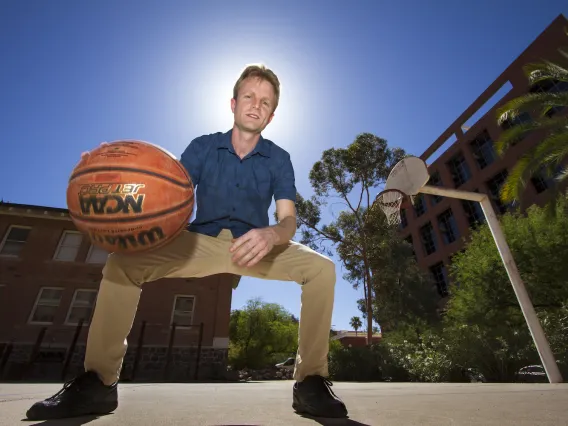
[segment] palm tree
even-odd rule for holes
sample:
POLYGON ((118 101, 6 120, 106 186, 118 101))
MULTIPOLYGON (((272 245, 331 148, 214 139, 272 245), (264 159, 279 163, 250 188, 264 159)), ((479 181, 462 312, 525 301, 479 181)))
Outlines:
POLYGON ((361 319, 357 316, 355 316, 351 318, 350 323, 351 327, 355 330, 357 337, 357 331, 362 327, 362 323, 361 319))
MULTIPOLYGON (((520 159, 513 168, 505 181, 501 190, 501 198, 506 204, 519 199, 527 181, 538 172, 543 172, 546 176, 555 178, 556 184, 554 189, 557 195, 559 191, 559 184, 568 177, 568 168, 559 168, 568 156, 568 117, 564 114, 554 114, 564 107, 568 107, 568 70, 557 64, 547 61, 540 63, 528 64, 523 68, 531 87, 546 84, 557 88, 546 92, 529 93, 511 100, 497 110, 497 120, 499 125, 513 122, 523 114, 530 113, 533 119, 527 122, 513 126, 503 132, 500 139, 496 144, 496 150, 501 155, 525 134, 535 130, 543 132, 543 139, 520 159)), ((568 58, 568 51, 559 50, 563 57, 568 58)))

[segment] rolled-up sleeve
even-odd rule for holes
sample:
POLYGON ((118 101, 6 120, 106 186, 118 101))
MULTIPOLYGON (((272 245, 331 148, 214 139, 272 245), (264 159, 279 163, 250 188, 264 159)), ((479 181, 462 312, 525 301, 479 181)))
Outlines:
POLYGON ((277 170, 274 188, 274 200, 287 199, 296 202, 296 195, 295 176, 293 167, 289 153, 282 153, 282 160, 279 164, 278 170, 277 170))

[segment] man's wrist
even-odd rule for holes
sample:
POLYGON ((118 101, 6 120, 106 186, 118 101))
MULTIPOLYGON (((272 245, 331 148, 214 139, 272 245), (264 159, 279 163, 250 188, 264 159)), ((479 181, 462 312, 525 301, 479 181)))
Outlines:
POLYGON ((281 241, 281 235, 280 237, 278 230, 275 228, 279 225, 273 225, 275 226, 270 226, 267 228, 270 232, 272 236, 272 241, 274 245, 279 245, 281 241))
POLYGON ((274 237, 274 245, 278 245, 286 243, 292 239, 295 234, 296 230, 296 221, 295 217, 290 216, 285 218, 277 224, 272 226, 268 227, 271 231, 274 237))

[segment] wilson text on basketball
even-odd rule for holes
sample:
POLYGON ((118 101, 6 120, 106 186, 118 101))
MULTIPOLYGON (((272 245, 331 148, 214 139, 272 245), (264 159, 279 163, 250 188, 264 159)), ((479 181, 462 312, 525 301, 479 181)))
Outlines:
POLYGON ((105 234, 101 234, 91 231, 90 234, 92 240, 100 243, 104 243, 122 249, 126 249, 130 247, 135 248, 140 246, 145 247, 151 247, 166 237, 162 227, 156 226, 149 229, 145 229, 138 232, 114 235, 105 234))

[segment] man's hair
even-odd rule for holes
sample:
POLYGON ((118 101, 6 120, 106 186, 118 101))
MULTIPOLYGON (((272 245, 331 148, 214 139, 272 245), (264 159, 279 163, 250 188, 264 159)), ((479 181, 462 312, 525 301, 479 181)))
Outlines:
POLYGON ((274 90, 275 94, 275 104, 273 110, 274 111, 278 105, 280 96, 280 83, 275 73, 264 65, 259 64, 257 65, 250 65, 246 67, 235 84, 233 91, 233 97, 236 101, 238 94, 238 92, 243 81, 249 78, 259 78, 271 84, 274 90))

